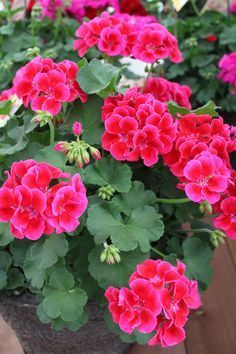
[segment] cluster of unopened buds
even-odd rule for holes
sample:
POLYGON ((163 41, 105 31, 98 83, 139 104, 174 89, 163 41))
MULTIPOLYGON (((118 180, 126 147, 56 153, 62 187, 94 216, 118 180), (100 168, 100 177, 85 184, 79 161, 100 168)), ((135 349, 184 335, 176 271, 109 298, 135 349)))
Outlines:
POLYGON ((100 259, 102 263, 105 262, 109 264, 111 264, 120 263, 121 259, 120 255, 120 251, 118 248, 111 244, 112 245, 108 245, 105 241, 104 246, 104 250, 101 252, 100 259))
POLYGON ((69 142, 65 141, 61 141, 56 144, 54 148, 54 150, 62 152, 66 155, 68 160, 71 164, 76 163, 79 168, 83 168, 84 164, 89 164, 90 160, 90 154, 96 160, 100 160, 101 156, 99 150, 80 139, 80 137, 83 132, 82 124, 79 122, 75 122, 73 125, 73 133, 76 137, 76 140, 74 141, 69 142))
POLYGON ((108 200, 109 201, 113 196, 115 192, 115 189, 110 185, 105 185, 107 186, 103 186, 99 188, 98 192, 98 196, 104 200, 108 200))

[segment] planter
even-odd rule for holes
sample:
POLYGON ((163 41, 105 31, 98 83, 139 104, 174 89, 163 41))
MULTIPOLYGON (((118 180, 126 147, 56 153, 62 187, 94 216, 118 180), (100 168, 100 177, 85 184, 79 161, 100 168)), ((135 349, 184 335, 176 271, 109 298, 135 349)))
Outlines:
POLYGON ((103 313, 95 303, 89 304, 90 320, 79 332, 71 332, 67 330, 63 330, 59 332, 53 330, 47 325, 42 324, 37 317, 36 312, 36 303, 35 298, 31 294, 17 297, 10 297, 0 296, 0 312, 5 320, 15 331, 26 354, 58 354, 62 353, 75 354, 123 354, 127 352, 129 345, 121 342, 119 338, 108 330, 103 319, 103 313))

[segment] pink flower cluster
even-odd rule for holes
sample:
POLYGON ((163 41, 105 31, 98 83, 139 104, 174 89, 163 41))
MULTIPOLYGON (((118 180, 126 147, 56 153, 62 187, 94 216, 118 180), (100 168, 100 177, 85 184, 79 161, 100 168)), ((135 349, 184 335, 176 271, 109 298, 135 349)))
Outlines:
POLYGON ((158 100, 162 102, 167 102, 172 100, 178 104, 179 106, 186 107, 186 108, 191 109, 190 97, 192 93, 192 91, 190 87, 186 85, 181 86, 181 85, 175 82, 172 82, 166 79, 162 78, 150 77, 147 81, 144 88, 143 92, 146 93, 150 93, 158 100))
POLYGON ((64 173, 59 169, 44 162, 38 163, 32 159, 13 163, 10 172, 6 172, 8 178, 0 189, 0 222, 10 222, 10 231, 15 237, 20 239, 27 238, 33 240, 37 240, 44 234, 51 235, 56 229, 56 233, 69 232, 74 231, 79 224, 78 218, 83 214, 87 206, 86 190, 80 178, 79 174, 75 174, 69 181, 64 181, 58 182, 58 179, 70 178, 70 174, 64 173))
POLYGON ((110 151, 111 155, 117 160, 124 161, 137 161, 141 158, 146 166, 151 166, 158 162, 159 155, 165 155, 171 151, 176 134, 176 130, 177 126, 165 105, 156 99, 150 94, 143 94, 135 89, 130 89, 124 95, 120 94, 116 96, 111 96, 105 99, 102 109, 102 117, 105 127, 105 131, 102 137, 102 146, 106 151, 110 151))
POLYGON ((236 94, 236 52, 232 52, 234 53, 226 54, 224 55, 219 62, 219 67, 221 70, 219 74, 218 73, 218 78, 220 78, 223 82, 231 84, 233 87, 233 89, 232 94, 236 94))
POLYGON ((230 12, 232 13, 236 13, 236 0, 234 0, 231 4, 230 8, 230 12))
POLYGON ((187 321, 190 310, 200 308, 201 302, 196 281, 190 281, 184 274, 185 270, 185 266, 182 262, 178 261, 176 267, 167 262, 159 260, 147 260, 138 265, 136 270, 131 276, 129 282, 129 288, 125 288, 118 289, 110 286, 106 291, 105 295, 109 303, 109 311, 111 312, 114 322, 118 324, 121 330, 127 333, 131 334, 135 329, 142 333, 149 333, 156 332, 147 344, 152 345, 160 345, 163 347, 172 346, 177 344, 185 339, 185 332, 183 328, 187 321))
POLYGON ((26 108, 30 104, 32 110, 37 111, 39 110, 51 113, 53 115, 57 115, 61 110, 63 102, 72 102, 78 98, 83 102, 87 101, 87 96, 80 88, 76 80, 76 76, 78 72, 78 67, 73 61, 65 60, 59 63, 54 63, 52 59, 37 57, 20 69, 17 72, 13 82, 14 89, 18 98, 22 99, 26 108))
POLYGON ((97 46, 99 50, 109 56, 126 56, 130 55, 135 58, 148 63, 153 63, 159 59, 170 57, 171 61, 177 63, 182 60, 182 56, 178 46, 177 39, 164 27, 158 23, 139 24, 141 17, 136 22, 132 16, 119 14, 114 15, 110 15, 106 12, 103 12, 100 17, 97 17, 88 22, 83 22, 76 32, 76 36, 79 38, 74 41, 74 49, 78 51, 79 56, 83 57, 90 47, 91 48, 97 46))
POLYGON ((176 138, 172 150, 164 156, 164 161, 169 167, 171 171, 180 181, 179 188, 183 189, 192 201, 200 203, 206 201, 213 205, 214 212, 220 214, 215 223, 216 226, 224 230, 229 237, 236 237, 236 230, 233 229, 232 224, 236 215, 229 210, 228 204, 225 200, 233 201, 236 196, 236 178, 235 173, 231 166, 230 159, 230 154, 236 150, 236 138, 235 129, 224 123, 222 117, 213 118, 209 115, 196 115, 192 113, 183 116, 179 115, 176 138))
POLYGON ((68 13, 79 21, 85 16, 92 17, 98 13, 104 10, 109 6, 112 6, 115 10, 119 10, 119 5, 118 0, 71 0, 69 3, 64 0, 39 0, 39 4, 42 9, 42 17, 46 16, 54 20, 56 17, 59 9, 64 13, 68 13))

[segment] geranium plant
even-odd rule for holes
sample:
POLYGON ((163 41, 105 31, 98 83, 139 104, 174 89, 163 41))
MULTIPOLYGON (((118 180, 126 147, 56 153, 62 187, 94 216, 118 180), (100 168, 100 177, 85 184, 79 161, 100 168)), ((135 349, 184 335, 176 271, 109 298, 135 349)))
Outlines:
POLYGON ((176 63, 183 60, 176 37, 152 18, 135 17, 118 13, 111 15, 104 11, 100 16, 79 25, 75 35, 74 48, 80 57, 74 62, 68 59, 60 60, 37 56, 21 67, 14 77, 11 88, 0 95, 1 134, 0 157, 1 161, 0 214, 0 288, 8 295, 18 295, 25 292, 35 294, 38 302, 37 313, 42 323, 50 323, 54 330, 65 328, 76 331, 88 321, 87 305, 93 298, 104 308, 105 319, 110 330, 118 334, 124 341, 146 343, 150 345, 172 346, 185 339, 184 327, 191 309, 198 309, 201 304, 199 291, 207 289, 211 278, 210 262, 214 248, 223 243, 224 237, 236 238, 235 217, 236 212, 235 173, 230 162, 230 154, 235 151, 235 129, 224 123, 212 101, 193 111, 190 102, 191 89, 156 76, 160 71, 160 58, 176 63), (118 60, 123 56, 131 56, 146 63, 147 78, 131 87, 123 86, 119 80, 127 73, 118 60), (97 58, 89 59, 93 50, 97 52, 97 58), (84 57, 88 51, 90 56, 84 57))

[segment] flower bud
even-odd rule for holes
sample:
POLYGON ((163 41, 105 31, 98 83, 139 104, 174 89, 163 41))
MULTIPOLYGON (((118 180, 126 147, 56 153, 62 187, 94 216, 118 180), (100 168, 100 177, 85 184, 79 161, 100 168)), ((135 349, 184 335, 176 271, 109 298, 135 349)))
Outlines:
POLYGON ((46 125, 50 121, 54 118, 53 117, 51 113, 42 111, 37 111, 36 114, 37 112, 36 116, 33 117, 32 120, 33 123, 39 123, 40 127, 42 127, 46 125))
POLYGON ((95 160, 99 160, 101 159, 101 155, 98 149, 95 148, 91 146, 90 145, 89 149, 92 156, 95 160))
POLYGON ((62 141, 58 142, 54 147, 54 150, 57 151, 64 152, 62 153, 67 153, 67 149, 66 147, 67 143, 62 141))
POLYGON ((214 229, 210 235, 210 239, 211 243, 215 246, 213 247, 217 247, 221 244, 224 244, 225 243, 224 238, 226 237, 225 233, 220 230, 216 229, 215 231, 214 229))
POLYGON ((90 162, 90 158, 89 154, 85 148, 82 148, 81 151, 82 158, 86 165, 87 164, 90 162))
POLYGON ((115 192, 115 189, 110 185, 105 185, 107 186, 103 186, 99 188, 98 192, 98 196, 102 198, 103 200, 107 200, 109 201, 113 196, 115 192))
POLYGON ((27 59, 32 59, 40 55, 40 49, 37 47, 32 47, 34 48, 29 48, 26 50, 26 54, 25 55, 27 59))
POLYGON ((199 209, 201 213, 205 215, 205 216, 210 215, 214 212, 213 211, 212 207, 210 203, 206 201, 204 201, 204 202, 200 204, 199 209))
POLYGON ((105 262, 106 260, 106 263, 111 264, 120 263, 121 259, 120 255, 120 251, 118 248, 111 244, 112 245, 107 245, 105 242, 104 245, 105 249, 101 252, 100 258, 101 262, 105 262))
POLYGON ((72 131, 73 129, 73 134, 76 136, 80 136, 83 132, 83 128, 81 123, 79 122, 75 122, 73 125, 72 131))

